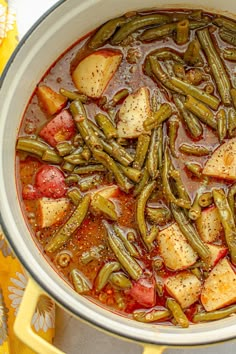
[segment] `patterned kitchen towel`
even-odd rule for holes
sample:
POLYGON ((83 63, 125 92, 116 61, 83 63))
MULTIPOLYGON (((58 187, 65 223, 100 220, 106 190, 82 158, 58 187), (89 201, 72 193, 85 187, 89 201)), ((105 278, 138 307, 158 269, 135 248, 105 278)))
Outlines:
MULTIPOLYGON (((0 354, 32 354, 34 352, 16 338, 13 331, 13 324, 27 284, 27 277, 26 273, 19 262, 15 257, 8 245, 0 226, 0 354)), ((14 1, 10 1, 0 0, 0 76, 18 41, 16 19, 16 13, 14 9, 14 1)), ((53 301, 49 298, 45 296, 41 296, 32 320, 32 327, 37 334, 51 342, 54 336, 55 322, 55 306, 53 301)))

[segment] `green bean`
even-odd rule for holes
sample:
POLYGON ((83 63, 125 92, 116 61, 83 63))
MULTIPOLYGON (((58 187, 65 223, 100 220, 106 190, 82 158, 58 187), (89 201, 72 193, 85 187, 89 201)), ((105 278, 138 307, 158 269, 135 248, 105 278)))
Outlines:
POLYGON ((83 105, 79 100, 76 100, 71 103, 69 107, 77 127, 83 139, 86 144, 90 149, 92 152, 95 148, 98 149, 102 149, 102 145, 100 140, 91 127, 89 123, 85 109, 83 105))
POLYGON ((120 263, 113 261, 115 262, 112 262, 104 264, 104 265, 99 272, 97 277, 96 280, 95 288, 97 292, 101 291, 106 285, 108 283, 110 275, 114 272, 118 271, 122 268, 121 267, 120 263))
POLYGON ((223 53, 223 55, 224 59, 232 61, 236 61, 236 48, 224 48, 223 53))
POLYGON ((208 248, 203 242, 197 232, 195 228, 191 223, 189 218, 188 218, 184 212, 180 207, 173 203, 171 203, 171 208, 172 214, 178 225, 181 231, 187 240, 190 245, 203 261, 205 261, 209 258, 210 254, 210 252, 208 248))
POLYGON ((164 48, 160 48, 150 53, 149 56, 155 57, 156 59, 165 61, 166 60, 171 60, 179 64, 184 64, 184 62, 179 53, 172 51, 172 49, 164 48))
POLYGON ((39 157, 42 157, 44 153, 48 148, 48 145, 45 143, 38 140, 26 137, 19 137, 17 141, 16 149, 22 151, 30 153, 39 157))
POLYGON ((116 234, 122 241, 125 247, 129 253, 132 257, 139 257, 139 253, 138 252, 134 246, 127 238, 124 234, 122 230, 116 225, 114 225, 114 230, 116 234))
POLYGON ((175 145, 175 142, 177 137, 179 126, 179 120, 175 118, 171 119, 170 118, 169 123, 168 129, 169 143, 170 151, 173 157, 177 157, 175 145))
MULTIPOLYGON (((188 70, 185 76, 185 80, 191 84, 195 86, 198 86, 206 77, 206 76, 203 72, 203 71, 197 68, 193 68, 193 69, 188 70)), ((206 85, 204 88, 204 91, 208 94, 210 94, 214 92, 214 87, 210 85, 206 85), (208 86, 209 87, 210 87, 213 89, 209 91, 211 92, 208 92, 209 90, 208 86)))
POLYGON ((95 165, 80 166, 76 166, 73 171, 73 173, 80 175, 81 174, 89 174, 93 172, 102 172, 106 171, 106 168, 101 164, 93 164, 95 165))
POLYGON ((118 163, 117 164, 117 165, 122 171, 126 177, 127 177, 132 181, 136 183, 138 183, 140 181, 141 177, 141 171, 135 168, 130 167, 128 166, 124 166, 118 163))
POLYGON ((200 50, 200 46, 199 42, 195 39, 193 39, 188 45, 188 46, 184 54, 184 61, 189 65, 193 66, 200 62, 201 60, 200 50))
POLYGON ((173 67, 173 71, 176 77, 181 78, 179 79, 184 80, 185 78, 185 69, 183 64, 181 63, 182 64, 178 63, 174 63, 173 67))
POLYGON ((68 162, 73 165, 80 165, 87 164, 87 161, 82 157, 81 153, 79 153, 73 152, 73 153, 64 157, 64 161, 68 162))
POLYGON ((230 94, 231 84, 229 79, 225 68, 215 48, 210 35, 208 29, 202 29, 197 32, 198 38, 203 49, 206 55, 208 63, 210 67, 216 83, 219 92, 222 100, 223 104, 227 105, 231 105, 231 96, 230 94))
POLYGON ((89 208, 90 202, 90 196, 91 195, 87 194, 81 200, 73 213, 63 226, 57 231, 53 234, 52 238, 49 241, 45 248, 46 251, 51 253, 56 251, 68 241, 75 231, 79 228, 87 214, 89 208))
POLYGON ((123 89, 121 90, 114 95, 112 99, 112 104, 113 106, 117 105, 120 101, 126 98, 129 94, 129 90, 127 89, 123 89))
MULTIPOLYGON (((161 38, 170 36, 176 31, 177 27, 177 23, 175 22, 173 23, 169 23, 165 25, 159 26, 158 27, 145 30, 138 38, 142 41, 151 41, 161 39, 161 38)), ((199 21, 189 21, 189 27, 191 30, 199 28, 209 23, 209 21, 207 20, 203 20, 199 21)))
POLYGON ((162 170, 163 156, 163 124, 162 124, 158 126, 157 131, 157 141, 159 142, 158 149, 158 166, 160 171, 162 170))
POLYGON ((175 183, 175 186, 177 191, 178 197, 182 199, 183 200, 187 200, 185 201, 190 202, 190 198, 182 181, 180 173, 178 170, 174 169, 173 165, 170 162, 170 176, 174 179, 175 183))
POLYGON ((147 227, 145 219, 145 212, 146 204, 148 200, 156 186, 156 181, 151 181, 153 182, 148 183, 143 189, 137 199, 136 214, 136 220, 138 229, 146 246, 150 249, 150 244, 151 243, 147 242, 148 236, 147 227))
POLYGON ((45 150, 42 156, 42 160, 50 163, 56 164, 60 164, 62 161, 62 157, 58 155, 55 151, 56 150, 49 149, 49 148, 45 150))
POLYGON ((164 155, 164 160, 162 172, 162 176, 163 192, 164 195, 169 202, 172 202, 184 208, 188 209, 192 206, 191 205, 190 201, 182 198, 176 198, 173 193, 170 186, 169 178, 169 174, 171 166, 171 163, 168 150, 169 149, 165 148, 164 155))
POLYGON ((166 301, 166 306, 168 307, 177 323, 183 328, 185 328, 189 327, 189 321, 181 307, 174 299, 168 298, 166 301))
POLYGON ((164 293, 164 284, 161 282, 157 282, 156 280, 156 291, 159 297, 163 297, 164 293))
POLYGON ((147 131, 157 127, 166 120, 172 115, 172 109, 171 105, 167 103, 162 103, 158 111, 154 112, 151 116, 146 119, 143 124, 145 130, 147 130, 147 131))
POLYGON ((94 260, 96 260, 100 258, 101 257, 100 252, 105 249, 103 245, 98 245, 100 246, 95 246, 91 247, 88 251, 83 252, 80 258, 80 260, 83 264, 87 264, 94 260))
POLYGON ((74 164, 72 164, 66 161, 65 160, 61 166, 62 169, 67 172, 73 172, 74 166, 75 168, 74 164))
POLYGON ((229 44, 236 46, 236 38, 234 33, 230 31, 222 29, 219 31, 219 35, 221 39, 229 44))
POLYGON ((152 247, 153 242, 156 240, 159 233, 159 227, 156 225, 152 225, 150 229, 146 238, 146 242, 145 242, 148 248, 151 249, 152 247))
POLYGON ((135 232, 133 231, 128 231, 127 236, 127 240, 131 242, 134 242, 136 238, 135 236, 135 232))
MULTIPOLYGON (((109 144, 112 148, 111 155, 112 156, 118 161, 125 166, 127 166, 133 162, 134 160, 134 159, 128 152, 125 148, 118 144, 115 140, 111 139, 109 142, 109 144)), ((102 143, 102 144, 105 151, 106 151, 107 145, 107 143, 105 147, 103 140, 102 143)))
POLYGON ((187 98, 184 104, 184 107, 191 112, 197 116, 201 121, 209 126, 213 129, 217 129, 217 122, 212 112, 206 105, 201 102, 197 100, 193 97, 191 96, 187 96, 187 98))
POLYGON ((78 188, 72 188, 74 189, 70 189, 67 193, 67 196, 70 198, 73 203, 73 204, 77 206, 81 201, 82 199, 82 195, 78 188))
POLYGON ((134 158, 133 167, 136 169, 141 170, 147 155, 149 147, 150 140, 150 136, 146 134, 141 134, 138 138, 138 139, 135 156, 134 158))
POLYGON ((100 138, 101 138, 105 140, 106 138, 104 134, 94 122, 88 119, 88 122, 90 126, 93 130, 96 135, 100 138))
POLYGON ((119 186, 123 191, 128 192, 133 186, 127 179, 124 175, 123 173, 116 164, 115 162, 109 155, 102 151, 95 149, 93 152, 94 156, 96 160, 104 165, 108 170, 108 171, 112 172, 119 186))
POLYGON ((228 197, 227 195, 229 206, 230 208, 234 217, 235 223, 236 221, 235 204, 236 187, 236 184, 231 185, 228 191, 228 197))
POLYGON ((81 178, 78 183, 78 185, 81 191, 83 192, 90 191, 88 190, 92 189, 101 184, 102 180, 102 176, 97 174, 96 174, 83 178, 81 178))
POLYGON ((146 210, 147 217, 150 222, 159 225, 163 225, 167 223, 167 222, 171 220, 171 215, 169 209, 168 209, 165 207, 151 208, 153 207, 147 207, 146 210))
POLYGON ((65 156, 70 154, 73 150, 73 147, 71 143, 67 141, 61 141, 63 142, 59 142, 56 146, 56 150, 57 150, 59 155, 61 156, 65 156))
POLYGON ((221 143, 225 138, 227 133, 227 117, 224 109, 221 109, 217 114, 217 124, 219 139, 221 143))
POLYGON ((233 87, 230 91, 233 104, 234 108, 236 108, 236 89, 234 88, 233 87))
POLYGON ((195 138, 199 138, 203 133, 203 129, 197 117, 190 112, 186 110, 184 104, 181 99, 178 95, 173 95, 173 99, 175 104, 179 111, 186 125, 189 132, 190 132, 191 136, 195 138))
POLYGON ((158 171, 158 151, 159 143, 157 140, 157 128, 153 129, 151 137, 149 149, 147 157, 147 167, 149 174, 153 180, 154 179, 157 177, 158 171))
POLYGON ((107 199, 98 193, 95 193, 95 194, 92 199, 91 206, 92 211, 96 214, 102 214, 107 218, 111 220, 115 221, 118 219, 118 215, 116 211, 115 206, 111 200, 107 199))
POLYGON ((116 138, 118 135, 117 130, 114 126, 113 124, 108 117, 103 114, 99 113, 96 116, 95 114, 95 119, 98 125, 99 125, 108 140, 109 139, 116 138))
POLYGON ((198 322, 205 322, 217 320, 222 319, 228 317, 232 314, 236 313, 236 305, 231 305, 233 306, 229 306, 222 309, 210 312, 200 312, 194 315, 193 318, 193 322, 197 323, 198 322))
POLYGON ((109 280, 111 283, 113 285, 119 288, 123 289, 127 289, 131 288, 132 284, 132 282, 122 273, 112 273, 109 278, 109 280))
POLYGON ((188 215, 190 219, 195 221, 196 220, 201 216, 201 206, 199 204, 199 198, 200 194, 201 193, 197 192, 194 199, 193 203, 190 209, 189 210, 188 215))
POLYGON ((201 208, 202 207, 206 207, 210 206, 213 202, 213 197, 211 192, 204 192, 199 195, 198 202, 201 208))
POLYGON ((186 162, 185 165, 188 170, 194 175, 199 178, 201 178, 202 174, 202 169, 201 165, 197 164, 199 163, 190 162, 186 162))
POLYGON ((111 226, 106 222, 104 222, 104 225, 107 231, 108 241, 111 248, 118 260, 122 266, 130 276, 132 279, 137 280, 141 277, 143 272, 141 267, 140 266, 136 261, 129 253, 126 249, 123 243, 120 239, 115 233, 111 226))
POLYGON ((196 267, 196 268, 191 269, 191 273, 195 275, 199 280, 202 280, 202 274, 199 268, 196 267))
POLYGON ((182 153, 189 155, 200 156, 204 156, 209 155, 211 151, 210 149, 200 145, 196 145, 184 143, 179 146, 179 151, 182 153))
POLYGON ((236 110, 232 108, 230 110, 229 108, 228 115, 228 131, 229 137, 234 137, 236 132, 236 110))
POLYGON ((135 197, 139 195, 144 188, 148 182, 150 177, 147 167, 146 165, 142 171, 142 176, 139 182, 135 187, 133 193, 133 194, 135 197))
POLYGON ((82 102, 83 103, 87 103, 88 99, 88 97, 86 95, 78 93, 79 92, 74 92, 69 90, 63 89, 65 88, 60 88, 59 90, 60 94, 64 96, 65 97, 66 97, 70 100, 78 100, 82 102))
POLYGON ((80 178, 81 177, 76 174, 72 174, 68 175, 65 179, 65 181, 68 186, 72 185, 76 183, 77 184, 80 179, 80 178))
POLYGON ((223 28, 228 30, 232 32, 236 32, 236 22, 227 18, 221 17, 219 17, 215 19, 214 18, 212 22, 216 25, 220 27, 224 27, 223 28))
POLYGON ((92 286, 90 282, 85 276, 82 272, 77 269, 73 269, 70 273, 70 274, 72 281, 72 282, 77 293, 81 294, 85 294, 89 292, 92 288, 92 286))
POLYGON ((222 190, 213 189, 212 193, 213 193, 214 202, 218 210, 221 222, 224 229, 225 237, 227 245, 229 249, 231 260, 234 265, 236 265, 236 228, 234 218, 234 216, 231 209, 224 191, 222 190))
POLYGON ((176 42, 178 45, 182 45, 184 44, 188 41, 190 28, 189 25, 189 20, 187 19, 180 21, 177 23, 176 30, 176 42))
POLYGON ((83 148, 82 152, 81 153, 82 158, 86 160, 87 161, 89 161, 91 157, 92 154, 91 153, 90 149, 85 145, 83 148))
POLYGON ((118 27, 119 27, 127 22, 127 18, 123 17, 118 17, 107 22, 100 27, 95 33, 89 41, 88 46, 91 49, 96 49, 104 45, 113 35, 118 27))
POLYGON ((133 319, 140 322, 147 323, 155 322, 161 320, 167 319, 170 317, 171 313, 169 310, 165 309, 153 309, 150 311, 151 310, 146 311, 140 310, 135 310, 132 315, 133 315, 133 319))
POLYGON ((126 307, 126 302, 124 296, 118 291, 117 290, 114 294, 115 300, 119 310, 124 310, 126 307))
POLYGON ((150 14, 148 15, 140 16, 135 18, 129 22, 125 24, 116 32, 111 41, 111 44, 115 45, 120 43, 125 39, 131 34, 136 31, 144 27, 156 24, 156 25, 166 23, 170 21, 170 20, 169 16, 161 14, 150 14))

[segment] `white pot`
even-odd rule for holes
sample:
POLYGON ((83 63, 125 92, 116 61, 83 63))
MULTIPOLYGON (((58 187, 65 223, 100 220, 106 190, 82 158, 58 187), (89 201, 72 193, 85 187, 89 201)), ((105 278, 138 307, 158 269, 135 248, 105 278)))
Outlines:
MULTIPOLYGON (((214 322, 203 324, 193 325, 186 329, 169 326, 144 324, 119 316, 100 307, 85 298, 80 296, 62 280, 47 262, 38 249, 27 227, 19 205, 18 200, 15 177, 15 143, 20 122, 29 99, 35 87, 45 72, 58 57, 78 39, 110 18, 118 16, 128 11, 146 8, 178 8, 182 7, 206 9, 206 2, 202 0, 190 0, 176 5, 176 0, 132 0, 128 1, 120 0, 67 0, 62 1, 48 12, 23 39, 19 45, 1 79, 0 102, 0 115, 1 119, 0 130, 0 191, 1 221, 8 239, 16 254, 33 279, 53 298, 62 306, 75 315, 105 330, 129 339, 152 344, 176 346, 184 346, 205 345, 235 338, 236 334, 236 316, 214 322)), ((232 17, 231 13, 236 13, 236 1, 228 0, 207 0, 208 9, 217 12, 229 11, 228 15, 232 17)))

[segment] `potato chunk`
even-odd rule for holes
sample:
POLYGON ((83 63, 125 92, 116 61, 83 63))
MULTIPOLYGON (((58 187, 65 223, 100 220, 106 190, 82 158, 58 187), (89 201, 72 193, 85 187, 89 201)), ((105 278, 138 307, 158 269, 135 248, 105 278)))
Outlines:
POLYGON ((204 242, 209 243, 214 242, 218 237, 222 231, 222 225, 220 221, 219 213, 216 207, 212 206, 203 210, 200 216, 196 221, 196 226, 198 231, 201 238, 204 242))
POLYGON ((134 93, 129 95, 125 100, 122 105, 119 112, 119 120, 117 125, 118 135, 121 138, 136 138, 141 134, 146 131, 143 126, 143 122, 149 117, 151 113, 150 100, 150 95, 149 91, 147 87, 142 87, 134 93))
POLYGON ((201 295, 201 301, 206 311, 213 311, 219 309, 236 302, 236 275, 231 266, 228 260, 225 258, 220 261, 217 264, 210 273, 209 277, 205 281, 201 295))
POLYGON ((52 226, 53 225, 58 222, 64 217, 67 210, 68 210, 69 204, 70 202, 66 198, 54 199, 43 197, 38 200, 38 211, 37 218, 39 226, 43 228, 52 226))
POLYGON ((79 63, 75 69, 72 74, 72 78, 77 89, 82 93, 90 97, 95 98, 99 98, 102 94, 119 66, 121 62, 122 58, 121 52, 109 49, 103 49, 95 52, 89 55, 83 59, 79 63))
POLYGON ((226 142, 216 149, 210 158, 205 165, 203 170, 203 174, 210 176, 221 178, 223 179, 236 180, 236 137, 226 142))
POLYGON ((221 246, 212 244, 207 244, 207 246, 210 252, 210 256, 209 263, 208 261, 209 266, 214 267, 221 259, 225 257, 228 252, 228 250, 225 246, 221 246))
POLYGON ((161 255, 163 258, 165 265, 172 270, 179 270, 184 269, 190 266, 195 263, 198 257, 189 244, 176 223, 174 223, 159 233, 157 238, 160 250, 161 255))
POLYGON ((201 292, 201 283, 199 279, 193 274, 185 271, 186 272, 179 273, 178 275, 167 278, 165 282, 166 289, 171 296, 176 299, 183 309, 188 307, 190 306, 198 300, 201 292))
POLYGON ((65 107, 67 102, 67 98, 56 92, 49 87, 45 85, 39 85, 36 92, 39 102, 39 103, 43 110, 50 115, 54 115, 54 114, 59 112, 65 107))

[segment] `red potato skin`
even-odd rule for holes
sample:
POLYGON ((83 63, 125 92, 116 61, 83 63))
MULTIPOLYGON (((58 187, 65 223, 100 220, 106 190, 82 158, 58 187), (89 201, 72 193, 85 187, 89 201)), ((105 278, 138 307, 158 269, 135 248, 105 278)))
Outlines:
POLYGON ((67 189, 64 176, 62 172, 57 168, 53 166, 47 165, 43 165, 37 172, 35 178, 35 187, 39 194, 42 196, 50 198, 59 198, 63 197, 66 193, 67 189))
POLYGON ((155 281, 153 277, 151 278, 142 278, 140 279, 136 282, 134 282, 132 287, 128 292, 128 294, 132 296, 134 300, 135 300, 140 304, 145 307, 152 307, 155 305, 156 301, 155 281))
POLYGON ((74 121, 72 117, 68 111, 64 110, 61 112, 49 122, 45 125, 39 133, 39 136, 42 138, 53 147, 55 147, 59 141, 70 140, 75 134, 76 133, 76 129, 74 121))

